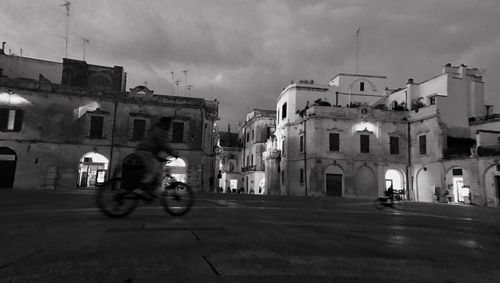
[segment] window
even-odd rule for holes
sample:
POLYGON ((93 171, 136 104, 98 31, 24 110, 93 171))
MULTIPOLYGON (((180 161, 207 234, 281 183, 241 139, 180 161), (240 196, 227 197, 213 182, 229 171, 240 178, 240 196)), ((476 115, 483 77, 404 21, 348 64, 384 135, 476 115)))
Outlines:
POLYGON ((462 169, 460 168, 456 168, 458 169, 452 169, 452 175, 455 176, 462 176, 463 174, 462 169))
POLYGON ((300 152, 304 152, 304 137, 302 134, 299 138, 299 150, 300 152))
POLYGON ((141 140, 145 135, 146 121, 142 119, 134 119, 133 124, 133 140, 141 140))
POLYGON ((250 135, 248 134, 250 133, 246 133, 246 141, 249 142, 250 135))
POLYGON ((90 138, 102 138, 103 136, 103 131, 104 117, 102 116, 91 116, 90 123, 90 138))
POLYGON ((268 127, 266 129, 266 142, 271 136, 271 129, 272 128, 268 127))
POLYGON ((301 168, 300 170, 299 179, 300 184, 303 185, 304 183, 304 169, 301 168))
POLYGON ((281 175, 282 183, 285 183, 285 172, 283 171, 281 171, 281 175))
POLYGON ((282 119, 285 119, 287 115, 287 103, 284 103, 282 106, 282 119))
POLYGON ((249 166, 250 164, 250 156, 247 156, 246 161, 246 166, 249 166))
POLYGON ((434 96, 430 97, 429 98, 429 105, 435 105, 435 103, 436 97, 434 96))
POLYGON ((369 135, 360 135, 360 152, 363 153, 369 153, 369 135))
POLYGON ((255 140, 255 134, 253 128, 251 134, 252 132, 252 140, 255 140))
POLYGON ((391 135, 390 140, 390 154, 398 155, 399 153, 399 138, 397 137, 392 137, 391 135))
POLYGON ((421 155, 425 155, 427 154, 426 141, 426 135, 423 135, 419 136, 419 154, 421 155))
POLYGON ((254 156, 252 153, 251 157, 251 161, 250 165, 253 166, 254 164, 254 156))
POLYGON ((17 132, 21 130, 22 126, 23 115, 23 111, 21 110, 9 109, 0 109, 0 131, 13 131, 17 132))
POLYGON ((364 91, 365 89, 365 87, 364 82, 360 82, 360 91, 364 91))
POLYGON ((281 149, 282 156, 285 156, 286 152, 285 147, 285 140, 283 140, 282 143, 282 151, 281 149))
POLYGON ((329 136, 329 151, 339 151, 339 134, 337 133, 330 133, 329 136))
POLYGON ((184 123, 182 122, 173 122, 172 125, 172 142, 184 142, 184 123))

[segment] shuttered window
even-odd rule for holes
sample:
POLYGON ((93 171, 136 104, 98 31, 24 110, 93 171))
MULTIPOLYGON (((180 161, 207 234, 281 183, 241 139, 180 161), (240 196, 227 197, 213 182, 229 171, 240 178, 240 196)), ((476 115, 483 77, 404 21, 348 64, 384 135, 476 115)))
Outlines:
POLYGON ((329 136, 329 151, 340 151, 339 134, 337 133, 330 133, 329 136))
POLYGON ((360 152, 363 153, 369 153, 369 135, 360 135, 360 152))
POLYGON ((91 116, 90 123, 90 138, 102 138, 103 136, 103 131, 104 117, 100 116, 91 116))
POLYGON ((390 137, 390 154, 398 155, 399 153, 399 138, 397 137, 390 137))
POLYGON ((145 135, 146 121, 143 119, 134 119, 133 124, 133 139, 136 140, 141 140, 145 135))
POLYGON ((420 155, 426 155, 427 153, 426 139, 426 135, 423 135, 419 136, 419 151, 420 155))
POLYGON ((0 131, 11 131, 18 132, 20 131, 22 127, 23 117, 23 112, 22 110, 10 109, 0 109, 0 131))
POLYGON ((173 128, 172 135, 172 141, 175 142, 183 142, 184 140, 184 123, 182 122, 173 122, 172 125, 172 130, 173 128))

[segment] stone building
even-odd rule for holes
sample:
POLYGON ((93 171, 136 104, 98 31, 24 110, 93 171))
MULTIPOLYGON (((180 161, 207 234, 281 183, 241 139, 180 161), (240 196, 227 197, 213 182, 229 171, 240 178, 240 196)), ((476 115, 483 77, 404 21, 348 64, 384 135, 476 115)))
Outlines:
POLYGON ((265 164, 263 154, 266 148, 266 143, 273 133, 275 129, 276 112, 273 110, 267 110, 255 109, 247 114, 245 122, 240 125, 240 139, 242 144, 241 157, 241 161, 242 167, 241 171, 244 177, 244 192, 251 194, 267 194, 269 193, 266 187, 265 170, 265 164))
POLYGON ((242 192, 241 188, 243 187, 243 177, 241 173, 241 159, 240 161, 241 145, 238 132, 231 132, 229 124, 227 132, 218 132, 217 148, 216 149, 217 153, 216 160, 219 192, 230 193, 242 192))
POLYGON ((328 195, 346 197, 371 198, 383 195, 386 189, 391 186, 404 198, 425 202, 434 201, 498 206, 500 180, 499 115, 490 113, 492 107, 484 104, 484 84, 480 72, 476 69, 448 64, 443 67, 441 74, 423 82, 417 83, 410 79, 405 87, 394 90, 386 89, 384 76, 341 74, 332 79, 328 86, 305 82, 291 84, 285 88, 277 99, 277 120, 276 139, 267 144, 266 164, 278 164, 277 169, 269 175, 279 174, 280 193, 286 195, 328 195))
POLYGON ((180 158, 169 165, 172 173, 178 178, 185 181, 197 190, 212 191, 215 182, 214 135, 213 127, 218 117, 218 102, 204 99, 155 94, 145 86, 137 86, 125 92, 126 74, 121 67, 107 67, 88 64, 82 61, 64 59, 63 64, 4 54, 0 51, 0 67, 2 71, 0 81, 0 187, 66 189, 78 187, 92 187, 101 182, 118 166, 133 162, 130 156, 138 142, 146 133, 149 127, 161 117, 171 118, 170 143, 180 158), (15 64, 16 60, 22 62, 22 72, 15 64))

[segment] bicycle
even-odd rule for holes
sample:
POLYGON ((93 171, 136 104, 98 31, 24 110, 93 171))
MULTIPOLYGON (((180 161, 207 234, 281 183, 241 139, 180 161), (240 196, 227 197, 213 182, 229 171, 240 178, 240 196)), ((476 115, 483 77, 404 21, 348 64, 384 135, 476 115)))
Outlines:
MULTIPOLYGON (((182 182, 177 181, 174 177, 167 173, 162 174, 161 182, 156 182, 155 190, 145 192, 152 198, 146 198, 142 195, 136 194, 133 190, 139 187, 138 177, 141 176, 140 172, 132 172, 136 174, 125 174, 117 167, 113 176, 102 186, 97 188, 96 195, 96 203, 101 212, 107 216, 114 218, 120 218, 128 215, 137 207, 140 200, 149 203, 155 199, 159 199, 161 204, 168 213, 174 216, 180 216, 186 214, 191 208, 194 203, 194 192, 190 186, 182 182)), ((172 160, 164 159, 162 160, 168 163, 172 160)))
POLYGON ((403 199, 397 194, 395 194, 391 200, 391 198, 387 196, 383 197, 379 197, 374 201, 374 205, 377 209, 388 208, 386 207, 391 208, 396 210, 400 210, 402 206, 403 199))

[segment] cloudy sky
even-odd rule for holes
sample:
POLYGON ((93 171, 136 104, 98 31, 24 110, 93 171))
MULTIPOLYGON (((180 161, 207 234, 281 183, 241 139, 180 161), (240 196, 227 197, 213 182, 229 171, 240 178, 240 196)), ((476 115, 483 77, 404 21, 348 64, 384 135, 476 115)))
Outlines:
MULTIPOLYGON (((495 105, 495 112, 500 113, 500 0, 339 0, 310 1, 304 0, 101 0, 72 0, 70 8, 68 58, 83 59, 83 38, 90 40, 85 46, 85 55, 87 63, 110 66, 117 65, 123 66, 128 74, 128 89, 147 82, 147 86, 158 94, 172 94, 171 71, 175 72, 176 79, 180 80, 178 94, 184 95, 185 75, 181 72, 188 69, 187 84, 193 85, 190 95, 220 101, 221 126, 225 128, 229 122, 234 130, 247 113, 253 108, 274 109, 275 101, 280 92, 291 80, 312 79, 324 85, 339 72, 355 72, 356 29, 360 28, 359 73, 388 76, 388 88, 402 87, 410 76, 418 82, 439 74, 441 66, 449 62, 457 65, 462 63, 482 70, 485 76, 488 102, 495 105)), ((7 41, 6 49, 18 54, 23 48, 23 56, 61 62, 65 54, 64 38, 66 18, 62 0, 2 0, 0 12, 0 41, 7 41)))

